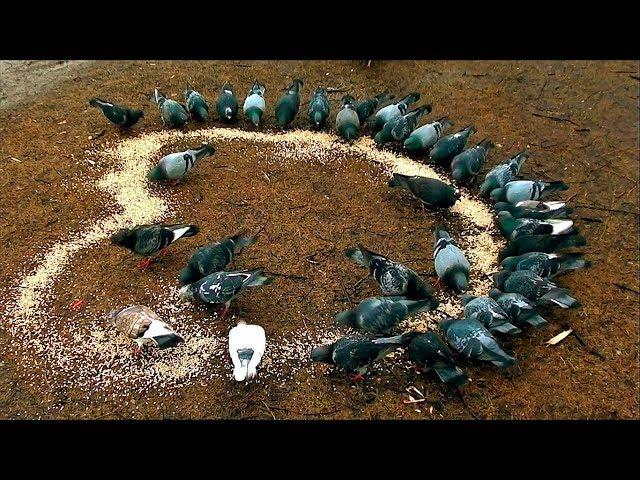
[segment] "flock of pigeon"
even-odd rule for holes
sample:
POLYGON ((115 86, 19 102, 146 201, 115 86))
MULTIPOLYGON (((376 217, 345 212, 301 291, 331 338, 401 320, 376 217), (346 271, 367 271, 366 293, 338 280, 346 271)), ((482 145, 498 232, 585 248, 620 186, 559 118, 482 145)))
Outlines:
MULTIPOLYGON (((311 360, 336 365, 360 380, 372 364, 401 347, 424 371, 433 370, 443 382, 459 387, 469 379, 456 364, 450 347, 465 359, 489 361, 502 369, 514 365, 517 360, 503 351, 494 335, 518 335, 526 324, 539 328, 547 323, 536 311, 540 306, 577 307, 579 302, 549 279, 590 264, 577 253, 553 253, 587 243, 568 217, 572 210, 562 201, 541 201, 550 194, 569 188, 564 183, 518 179, 519 170, 529 154, 524 150, 491 169, 478 189, 481 196, 493 199, 499 228, 509 242, 501 254, 501 270, 493 275, 495 286, 484 298, 464 294, 468 287, 470 264, 444 226, 433 227, 435 270, 440 283, 460 294, 465 316, 457 320, 440 311, 432 287, 411 268, 359 245, 344 252, 352 261, 369 270, 383 295, 363 300, 359 305, 336 316, 336 323, 365 332, 342 337, 331 344, 312 348, 311 360), (433 310, 443 315, 438 327, 444 339, 435 332, 408 332, 390 336, 399 323, 418 312, 433 310)), ((336 119, 336 131, 348 142, 356 138, 362 126, 367 125, 378 145, 401 141, 406 151, 426 153, 438 165, 449 168, 457 183, 470 185, 482 168, 493 144, 488 138, 465 150, 469 137, 477 131, 471 124, 453 134, 442 136, 453 123, 445 117, 418 127, 423 116, 431 112, 430 104, 408 110, 421 96, 413 92, 396 102, 387 92, 357 102, 350 94, 343 97, 336 119)), ((270 284, 274 278, 264 275, 263 269, 225 270, 233 258, 256 241, 260 231, 253 235, 241 233, 201 247, 193 254, 179 276, 181 300, 220 306, 225 316, 233 299, 249 288, 270 284)), ((110 312, 109 317, 117 329, 137 342, 136 353, 147 347, 168 348, 184 340, 146 306, 138 305, 110 312)), ((142 270, 154 262, 153 256, 178 239, 196 235, 200 229, 194 224, 155 224, 120 230, 112 238, 112 242, 146 258, 139 264, 142 270)), ((229 332, 229 350, 234 366, 234 378, 239 381, 253 378, 266 346, 264 329, 241 322, 229 332)), ((461 196, 459 190, 437 179, 393 173, 388 186, 404 188, 431 210, 451 208, 461 196)), ((152 97, 160 111, 164 126, 183 127, 190 117, 206 122, 210 108, 202 95, 186 84, 184 104, 170 99, 156 89, 152 97)), ((205 144, 198 148, 166 155, 148 173, 149 180, 179 182, 199 160, 216 152, 213 146, 205 144)), ((285 129, 299 112, 302 80, 295 79, 275 106, 276 122, 285 129)), ((142 112, 95 98, 88 103, 99 108, 110 121, 121 127, 131 127, 143 116, 142 112)), ((244 102, 243 111, 250 123, 257 127, 265 111, 265 86, 255 80, 244 102)), ((320 87, 313 93, 308 111, 310 125, 321 129, 329 116, 330 106, 326 89, 320 87)), ((220 120, 231 122, 237 120, 239 105, 229 82, 224 84, 215 103, 220 120)))

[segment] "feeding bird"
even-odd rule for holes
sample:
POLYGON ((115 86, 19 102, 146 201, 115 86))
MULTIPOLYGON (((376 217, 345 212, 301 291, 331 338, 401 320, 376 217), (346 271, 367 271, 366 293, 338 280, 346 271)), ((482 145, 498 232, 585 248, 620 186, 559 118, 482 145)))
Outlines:
POLYGON ((434 240, 434 253, 433 253, 435 268, 439 281, 443 281, 449 287, 459 292, 463 292, 467 289, 469 276, 470 264, 462 251, 452 239, 447 231, 442 226, 437 226, 432 229, 434 240))
POLYGON ((493 142, 485 138, 475 146, 460 153, 453 158, 451 165, 451 169, 453 178, 460 182, 466 183, 472 180, 480 171, 486 160, 486 155, 494 146, 493 142))
POLYGON ((516 363, 516 359, 503 351, 497 341, 477 317, 490 315, 483 313, 479 315, 475 314, 473 318, 467 318, 459 320, 448 318, 440 321, 439 328, 451 346, 462 355, 469 359, 489 361, 500 368, 506 368, 512 366, 516 363))
POLYGON ((436 373, 442 382, 459 387, 465 385, 469 380, 462 370, 455 364, 451 350, 449 348, 435 332, 420 333, 412 339, 406 348, 409 359, 415 362, 425 371, 433 369, 436 373))
POLYGON ((480 196, 485 197, 489 195, 492 190, 503 187, 509 182, 515 180, 523 164, 530 155, 528 152, 523 150, 517 154, 497 165, 486 174, 485 179, 479 188, 480 196))
POLYGON ((526 235, 517 237, 515 240, 509 241, 506 247, 499 253, 499 259, 501 260, 507 257, 521 255, 525 253, 538 251, 549 253, 568 248, 584 246, 586 242, 585 238, 574 231, 569 233, 555 236, 546 234, 542 235, 526 235))
POLYGON ((319 86, 315 91, 309 105, 309 108, 308 112, 311 125, 317 128, 321 128, 324 124, 330 112, 330 104, 327 96, 327 92, 325 88, 319 86))
POLYGON ((138 109, 132 109, 99 99, 100 98, 94 98, 89 101, 89 105, 100 109, 106 118, 111 122, 119 127, 126 128, 130 127, 137 123, 144 115, 143 111, 138 109))
POLYGON ((256 369, 260 362, 266 347, 266 337, 264 329, 258 325, 248 325, 243 321, 239 321, 237 325, 230 330, 228 339, 229 345, 229 353, 231 357, 234 368, 233 373, 236 381, 242 381, 249 380, 255 377, 257 373, 256 369))
POLYGON ((540 180, 535 181, 527 180, 517 180, 509 182, 502 187, 491 191, 490 196, 494 202, 502 201, 506 201, 512 204, 516 204, 521 201, 532 200, 538 200, 558 191, 568 190, 568 186, 562 181, 545 182, 540 180))
POLYGON ((572 213, 572 209, 566 206, 566 203, 561 201, 553 201, 547 202, 531 200, 517 202, 515 205, 507 202, 498 202, 493 205, 496 212, 507 211, 515 218, 524 218, 522 217, 544 220, 555 218, 567 218, 572 213))
POLYGON ((432 147, 440 138, 444 130, 452 126, 454 124, 446 117, 441 117, 441 118, 432 123, 428 123, 412 131, 411 133, 404 142, 404 146, 407 151, 414 152, 423 151, 432 147))
POLYGON ((372 133, 376 133, 381 130, 388 121, 395 117, 404 115, 407 111, 409 107, 420 99, 420 95, 417 91, 409 94, 396 103, 390 104, 378 110, 372 118, 371 116, 369 123, 372 133))
MULTIPOLYGON (((179 239, 194 236, 200 231, 198 225, 184 224, 151 224, 122 229, 113 235, 111 238, 112 243, 128 249, 141 256, 150 257, 179 239)), ((155 261, 151 258, 147 258, 140 263, 140 268, 145 269, 155 261)))
POLYGON ((527 270, 531 271, 543 278, 552 278, 577 269, 590 267, 591 263, 582 259, 582 253, 559 253, 530 252, 519 256, 506 257, 501 263, 502 268, 508 271, 527 270))
POLYGON ((284 94, 276 104, 275 111, 276 121, 280 127, 285 128, 291 123, 299 110, 300 100, 299 90, 303 85, 303 81, 299 79, 295 79, 284 94))
POLYGON ((363 335, 353 335, 342 337, 332 344, 315 347, 311 352, 311 361, 331 364, 343 369, 352 374, 356 374, 355 379, 362 380, 364 375, 373 363, 399 348, 405 346, 416 336, 417 332, 407 332, 397 336, 385 338, 369 334, 363 335))
POLYGON ((569 295, 569 290, 564 288, 557 287, 554 283, 547 279, 543 279, 531 271, 524 270, 510 272, 508 271, 502 271, 495 274, 494 279, 495 286, 500 290, 506 293, 519 293, 539 305, 556 305, 562 308, 572 308, 579 307, 580 303, 574 298, 569 295))
POLYGON ((357 136, 360 125, 357 113, 354 109, 354 104, 355 100, 353 96, 349 95, 345 95, 342 99, 342 108, 338 113, 336 117, 336 129, 341 137, 348 141, 354 140, 357 136))
POLYGON ((497 222, 500 230, 507 239, 514 240, 519 237, 529 235, 547 235, 558 236, 578 232, 574 227, 573 221, 569 219, 554 219, 542 220, 527 218, 514 218, 508 211, 500 211, 497 216, 497 222))
POLYGON ((404 141, 416 127, 423 116, 431 112, 432 106, 427 104, 422 106, 403 115, 393 117, 385 123, 382 129, 374 137, 375 142, 379 145, 394 141, 404 141))
POLYGON ((382 255, 373 252, 359 245, 358 248, 352 248, 345 251, 346 256, 362 266, 369 268, 370 273, 373 277, 380 287, 384 295, 395 296, 404 296, 412 300, 422 300, 427 299, 431 301, 432 308, 437 308, 438 302, 433 296, 433 291, 429 284, 422 279, 415 271, 398 262, 393 261, 382 255))
POLYGON ((509 322, 509 315, 500 306, 495 300, 489 297, 478 297, 466 294, 461 296, 461 301, 464 307, 464 313, 466 318, 471 318, 475 313, 479 314, 485 312, 489 314, 477 319, 487 321, 483 324, 490 332, 494 333, 496 332, 513 335, 521 333, 521 330, 509 322))
POLYGON ((189 114, 186 106, 174 100, 168 98, 156 88, 152 97, 152 101, 156 103, 161 113, 161 117, 164 126, 168 126, 170 128, 179 128, 184 126, 187 122, 189 118, 189 114))
POLYGON ((386 91, 379 94, 370 99, 359 100, 355 103, 354 108, 358 116, 360 124, 364 125, 367 120, 373 115, 378 107, 389 100, 393 99, 395 95, 391 95, 386 91))
POLYGON ((184 285, 192 283, 215 272, 223 271, 235 256, 243 251, 243 249, 253 244, 256 240, 260 232, 252 236, 245 235, 245 230, 231 237, 226 238, 214 243, 203 246, 194 252, 188 261, 187 266, 181 270, 179 279, 180 285, 184 285))
POLYGON ((198 148, 170 154, 161 158, 157 165, 150 170, 147 175, 147 179, 159 181, 170 180, 177 181, 186 175, 202 158, 215 154, 215 148, 211 145, 205 144, 198 148))
POLYGON ((340 325, 345 325, 371 333, 388 334, 399 323, 404 320, 409 316, 419 312, 431 310, 435 307, 431 299, 419 300, 410 300, 404 297, 398 296, 381 296, 368 298, 364 300, 355 308, 341 312, 336 317, 336 323, 340 325))
POLYGON ((270 285, 273 281, 273 277, 263 276, 263 268, 253 270, 233 271, 223 271, 213 273, 197 281, 180 288, 179 293, 180 298, 186 301, 192 301, 197 303, 201 303, 219 305, 225 305, 221 316, 225 316, 229 309, 229 306, 232 300, 247 289, 264 285, 270 285))
POLYGON ((203 95, 193 89, 187 81, 184 93, 185 102, 187 110, 193 117, 202 122, 206 121, 208 117, 209 107, 203 95))
POLYGON ((429 208, 449 208, 453 206, 460 197, 460 191, 456 188, 437 179, 418 176, 410 176, 394 173, 392 178, 388 183, 388 187, 401 187, 407 190, 420 200, 429 208))
POLYGON ((468 125, 459 131, 441 138, 435 143, 429 154, 429 158, 435 162, 447 166, 455 156, 462 152, 468 140, 469 136, 477 132, 476 128, 472 125, 468 125))
POLYGON ((238 101, 233 91, 232 85, 227 81, 221 88, 216 101, 216 110, 221 120, 228 123, 232 122, 236 120, 239 106, 238 101))
POLYGON ((524 296, 518 293, 504 293, 494 288, 489 291, 489 296, 497 302, 498 304, 509 316, 511 323, 519 327, 523 327, 525 323, 540 329, 547 324, 547 321, 536 312, 536 305, 524 296))
POLYGON ((243 112, 256 128, 259 124, 265 109, 265 102, 264 95, 266 90, 265 86, 256 79, 253 84, 245 100, 243 107, 243 112))
POLYGON ((128 337, 134 340, 137 346, 134 352, 139 354, 144 348, 154 347, 160 349, 170 348, 185 340, 173 331, 153 310, 143 305, 135 305, 109 312, 107 316, 110 323, 116 327, 116 329, 128 337))

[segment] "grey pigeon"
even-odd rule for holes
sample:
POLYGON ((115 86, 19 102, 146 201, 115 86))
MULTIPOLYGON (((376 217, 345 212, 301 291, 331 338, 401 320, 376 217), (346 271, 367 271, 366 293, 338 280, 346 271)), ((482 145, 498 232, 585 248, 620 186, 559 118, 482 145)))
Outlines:
POLYGON ((487 329, 493 333, 497 332, 512 335, 521 333, 521 330, 509 322, 509 315, 497 304, 495 300, 489 297, 477 297, 465 294, 460 298, 464 307, 464 311, 465 317, 470 318, 476 313, 480 314, 485 312, 489 314, 481 317, 487 321, 484 325, 487 329))
MULTIPOLYGON (((474 314, 474 318, 467 318, 460 320, 449 318, 442 320, 439 325, 440 330, 446 338, 448 342, 455 350, 468 359, 488 361, 501 368, 506 368, 512 366, 516 363, 516 359, 504 352, 496 340, 477 318, 474 314)), ((480 315, 489 315, 485 313, 480 315)))
POLYGON ((170 154, 163 157, 154 168, 149 171, 147 175, 147 179, 159 181, 170 180, 177 181, 186 175, 202 158, 215 154, 215 149, 212 145, 206 144, 198 148, 170 154))
POLYGON ((300 103, 300 97, 299 93, 300 89, 303 85, 303 81, 299 79, 295 79, 291 85, 288 88, 285 93, 277 103, 275 109, 275 115, 278 125, 283 128, 288 127, 295 117, 299 109, 300 103))
POLYGON ((228 123, 232 122, 236 120, 239 107, 238 101, 233 91, 232 85, 227 81, 221 88, 216 101, 216 110, 221 120, 228 123))
POLYGON ((498 272, 494 276, 494 282, 496 287, 500 290, 507 293, 519 293, 539 305, 554 305, 564 308, 575 308, 580 306, 580 303, 574 298, 569 295, 569 290, 557 287, 554 283, 547 279, 543 279, 531 271, 525 270, 511 272, 505 271, 498 272))
POLYGON ((324 124, 330 112, 330 104, 327 95, 326 89, 322 87, 318 87, 315 91, 309 105, 309 109, 308 112, 311 125, 315 128, 321 128, 324 124))
POLYGON ((487 153, 495 146, 489 139, 484 139, 474 147, 470 148, 455 156, 452 161, 451 166, 452 175, 454 179, 462 183, 469 183, 480 171, 485 162, 487 153))
POLYGON ((394 173, 392 178, 388 183, 388 187, 401 187, 407 190, 420 200, 426 206, 431 209, 440 208, 449 208, 453 206, 460 197, 460 191, 456 188, 437 179, 418 176, 410 176, 394 173))
POLYGON ((372 118, 371 116, 369 123, 372 133, 375 134, 382 129, 387 122, 393 118, 404 115, 407 111, 409 107, 420 99, 420 94, 417 92, 413 92, 404 97, 400 101, 388 105, 378 110, 372 118))
POLYGON ((348 249, 345 253, 348 257, 360 265, 368 268, 371 274, 382 290, 383 294, 393 296, 404 296, 412 300, 430 300, 433 308, 437 308, 439 303, 433 296, 433 291, 429 284, 422 279, 415 271, 398 262, 393 261, 382 255, 373 252, 359 245, 358 248, 354 248, 348 249))
POLYGON ((401 335, 385 338, 369 334, 365 335, 354 335, 342 337, 332 344, 313 348, 311 355, 312 361, 331 364, 343 369, 352 374, 357 374, 355 379, 361 379, 371 365, 384 357, 398 348, 406 346, 417 334, 417 332, 408 332, 401 335))
POLYGON ((203 122, 207 120, 209 111, 209 107, 204 97, 198 92, 193 89, 187 81, 184 94, 187 111, 196 119, 203 122))
POLYGON ((582 253, 557 253, 529 252, 522 255, 509 257, 505 258, 501 263, 502 268, 508 271, 527 270, 532 271, 542 278, 553 278, 562 274, 582 268, 587 268, 592 264, 588 261, 582 259, 582 253))
POLYGON ((432 108, 431 105, 424 105, 414 110, 408 112, 404 115, 394 117, 387 121, 381 130, 375 135, 374 140, 379 146, 393 141, 403 141, 413 132, 423 116, 431 112, 432 108))
POLYGON ((355 103, 354 108, 358 116, 360 124, 364 125, 367 120, 373 115, 378 107, 388 101, 394 98, 394 95, 390 95, 388 92, 384 92, 377 95, 370 99, 359 100, 355 103))
POLYGON ((260 232, 257 233, 253 236, 247 236, 244 231, 231 237, 223 239, 217 242, 203 246, 194 253, 189 260, 186 267, 181 270, 180 275, 180 285, 185 285, 196 281, 213 273, 224 270, 235 256, 243 251, 243 249, 253 244, 256 240, 260 232))
POLYGON ((438 140, 430 151, 429 154, 430 159, 439 164, 444 166, 448 166, 454 157, 463 151, 470 135, 476 133, 476 128, 472 125, 468 125, 456 133, 443 137, 438 140))
POLYGON ((89 105, 100 109, 106 118, 111 122, 119 127, 126 128, 130 127, 137 123, 144 115, 142 110, 136 109, 132 109, 122 106, 97 98, 94 98, 89 101, 89 105))
POLYGON ((434 370, 443 383, 454 385, 458 387, 462 386, 468 382, 468 378, 460 368, 456 366, 450 349, 435 332, 428 332, 417 335, 413 338, 406 349, 408 358, 419 365, 425 371, 434 370))
POLYGON ((515 256, 530 252, 540 251, 549 253, 568 248, 584 246, 586 242, 585 238, 581 235, 577 235, 575 230, 569 233, 561 235, 551 235, 547 234, 537 235, 527 235, 519 236, 514 240, 510 241, 506 247, 499 253, 499 259, 501 260, 509 256, 515 256))
POLYGON ((156 88, 152 97, 152 101, 154 101, 158 107, 161 113, 161 117, 164 126, 168 126, 170 128, 179 128, 184 126, 187 122, 189 118, 189 114, 186 106, 174 100, 168 98, 156 88))
POLYGON ((499 228, 505 237, 510 240, 514 240, 521 236, 532 235, 549 235, 556 236, 565 235, 571 233, 577 234, 577 230, 574 226, 573 221, 569 219, 554 219, 542 220, 527 218, 515 218, 507 211, 502 211, 498 213, 497 218, 499 228))
POLYGON ((527 151, 521 151, 521 152, 497 165, 486 174, 485 179, 479 188, 480 196, 485 197, 489 195, 492 190, 503 187, 509 182, 515 180, 523 164, 530 155, 527 151))
POLYGON ((266 90, 265 86, 256 79, 253 84, 245 100, 243 107, 243 111, 245 115, 256 128, 258 126, 265 110, 265 102, 264 95, 266 90))
POLYGON ((470 268, 470 264, 461 250, 451 238, 448 232, 442 226, 437 226, 433 228, 434 244, 434 252, 433 254, 436 272, 440 281, 442 281, 451 288, 459 292, 467 290, 470 268))
POLYGON ((355 308, 341 312, 336 317, 336 323, 340 325, 345 325, 371 333, 388 334, 396 325, 404 320, 409 316, 422 311, 427 311, 434 308, 431 299, 419 300, 410 300, 404 297, 396 296, 390 296, 386 297, 373 297, 365 299, 355 308))
POLYGON ((538 314, 536 310, 536 305, 524 296, 518 293, 504 293, 494 288, 489 291, 489 296, 496 301, 501 308, 508 314, 511 322, 518 327, 522 327, 526 324, 539 328, 546 325, 547 321, 538 314))
POLYGON ((432 147, 440 138, 444 130, 452 126, 454 124, 446 117, 441 117, 441 118, 432 123, 428 123, 412 131, 408 137, 404 142, 404 148, 410 152, 417 152, 426 150, 432 147))
POLYGON ((546 202, 534 200, 526 200, 513 204, 506 202, 498 202, 493 205, 495 212, 505 211, 509 212, 514 218, 524 218, 522 217, 544 220, 555 218, 567 218, 572 213, 572 209, 566 206, 566 203, 561 201, 554 201, 546 202))
POLYGON ((490 196, 494 202, 502 201, 506 201, 513 204, 516 204, 521 201, 532 200, 538 200, 558 191, 567 190, 568 186, 563 181, 546 182, 539 180, 535 181, 527 180, 518 180, 509 182, 502 187, 491 191, 490 196))
POLYGON ((336 117, 336 129, 341 137, 348 141, 352 141, 357 137, 360 126, 358 116, 354 108, 355 100, 351 95, 345 95, 342 99, 342 108, 338 113, 336 117))

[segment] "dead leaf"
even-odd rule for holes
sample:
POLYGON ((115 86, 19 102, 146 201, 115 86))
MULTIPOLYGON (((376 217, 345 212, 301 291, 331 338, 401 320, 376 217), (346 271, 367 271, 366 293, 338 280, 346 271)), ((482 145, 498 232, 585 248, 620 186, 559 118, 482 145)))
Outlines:
POLYGON ((570 329, 565 331, 564 331, 557 335, 552 338, 545 343, 548 345, 555 345, 562 341, 563 340, 574 331, 570 329))

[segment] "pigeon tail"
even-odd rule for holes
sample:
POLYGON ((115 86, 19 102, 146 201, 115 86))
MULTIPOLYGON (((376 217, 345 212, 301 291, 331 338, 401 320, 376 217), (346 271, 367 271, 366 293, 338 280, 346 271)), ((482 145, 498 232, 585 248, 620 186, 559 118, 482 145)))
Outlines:
POLYGON ((495 147, 494 143, 490 140, 486 138, 484 139, 478 143, 477 147, 482 147, 486 150, 489 150, 495 147))
POLYGON ((461 129, 459 133, 461 133, 467 131, 469 132, 469 136, 470 135, 477 133, 477 130, 475 126, 471 124, 470 124, 461 129))
POLYGON ((357 137, 357 129, 354 125, 349 125, 344 127, 342 131, 342 135, 347 141, 351 141, 357 137))
POLYGON ((371 259, 371 253, 362 247, 357 248, 351 248, 346 250, 345 253, 346 256, 360 265, 365 267, 369 267, 371 259), (364 252, 368 252, 366 256, 364 252))
POLYGON ((567 248, 576 247, 580 247, 586 245, 586 240, 583 236, 579 235, 572 235, 562 240, 557 246, 556 250, 567 248))
POLYGON ((261 268, 255 270, 251 272, 251 276, 246 280, 245 285, 247 287, 254 287, 271 284, 274 280, 274 277, 270 277, 263 275, 263 269, 261 268))
POLYGON ((561 308, 576 308, 581 306, 580 302, 574 298, 569 295, 567 289, 560 288, 556 288, 547 293, 538 299, 537 304, 542 305, 555 305, 561 308))
POLYGON ((318 111, 315 111, 313 114, 313 121, 316 127, 319 127, 323 121, 322 112, 318 111))
POLYGON ((195 155, 198 160, 205 157, 205 156, 209 156, 214 154, 216 150, 213 146, 209 144, 204 144, 206 145, 203 145, 199 148, 194 150, 196 151, 195 155))
POLYGON ((396 336, 383 338, 379 338, 371 341, 376 344, 391 345, 396 345, 405 346, 409 344, 415 337, 422 333, 415 331, 410 331, 396 336))
POLYGON ((105 101, 96 97, 97 98, 93 98, 89 101, 89 105, 93 107, 100 108, 102 108, 103 105, 101 104, 109 103, 105 101))
POLYGON ((558 274, 583 268, 588 268, 591 266, 591 262, 587 260, 582 260, 582 253, 567 253, 559 255, 560 264, 560 268, 558 274))
POLYGON ((548 322, 542 317, 538 314, 537 313, 533 313, 522 318, 522 322, 523 321, 535 327, 536 328, 540 328, 547 325, 548 322))
POLYGON ((521 333, 521 329, 508 322, 505 322, 493 328, 490 330, 495 331, 503 334, 512 335, 516 335, 521 333))
POLYGON ((542 195, 546 195, 559 191, 563 191, 568 189, 569 187, 562 181, 554 181, 547 184, 542 193, 542 195))
POLYGON ((170 334, 163 335, 152 337, 159 349, 171 348, 184 341, 182 337, 174 333, 170 334))
POLYGON ((227 120, 231 120, 232 116, 232 110, 230 107, 226 107, 224 111, 225 112, 225 116, 227 120))
POLYGON ((420 99, 420 93, 416 92, 412 92, 403 98, 398 102, 398 105, 402 104, 403 105, 409 106, 416 102, 420 99))
POLYGON ((468 378, 460 368, 456 366, 444 366, 440 367, 434 366, 433 368, 436 373, 443 383, 461 387, 468 383, 468 378))
POLYGON ((203 106, 197 106, 195 110, 196 115, 195 116, 201 121, 206 121, 208 118, 208 113, 207 109, 203 106))
POLYGON ((231 237, 231 239, 234 245, 234 254, 238 254, 245 248, 251 245, 256 242, 258 237, 262 230, 261 228, 255 235, 251 236, 245 234, 245 230, 231 237))

